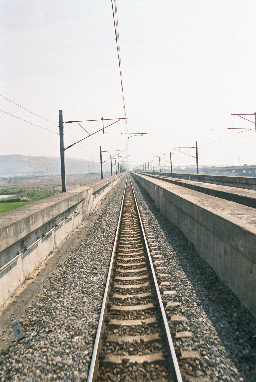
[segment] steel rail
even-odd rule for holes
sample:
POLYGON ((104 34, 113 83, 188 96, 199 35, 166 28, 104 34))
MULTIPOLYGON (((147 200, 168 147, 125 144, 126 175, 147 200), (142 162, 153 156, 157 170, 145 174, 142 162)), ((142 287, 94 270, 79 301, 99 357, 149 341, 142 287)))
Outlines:
POLYGON ((132 189, 136 207, 140 223, 146 250, 149 261, 154 282, 155 289, 157 294, 159 306, 160 306, 160 310, 165 330, 166 336, 168 340, 169 347, 169 351, 170 351, 176 378, 178 382, 182 382, 182 379, 179 366, 172 339, 166 315, 159 288, 154 268, 152 259, 150 253, 148 244, 145 232, 144 227, 139 208, 136 197, 134 188, 132 182, 131 183, 132 189))
POLYGON ((94 345, 89 372, 87 382, 91 382, 95 380, 96 376, 95 373, 96 369, 95 368, 97 360, 98 353, 99 351, 100 339, 102 332, 103 328, 103 324, 105 313, 107 308, 107 304, 110 285, 111 277, 113 269, 114 258, 115 256, 116 250, 119 234, 122 217, 124 203, 125 193, 126 193, 127 181, 126 182, 125 187, 122 198, 119 217, 115 237, 109 268, 106 284, 100 315, 97 331, 94 345))

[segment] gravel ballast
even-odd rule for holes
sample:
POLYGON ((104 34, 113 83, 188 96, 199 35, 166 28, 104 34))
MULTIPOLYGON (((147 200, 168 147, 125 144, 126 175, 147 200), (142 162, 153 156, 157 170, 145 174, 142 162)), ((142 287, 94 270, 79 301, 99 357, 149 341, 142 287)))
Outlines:
POLYGON ((167 313, 170 329, 173 334, 175 348, 185 381, 192 381, 196 380, 209 381, 236 381, 252 382, 256 381, 256 320, 246 308, 242 306, 236 297, 219 279, 213 270, 198 254, 179 229, 173 225, 160 214, 150 196, 135 183, 135 187, 149 242, 153 244, 154 253, 161 255, 160 260, 155 266, 159 283, 164 282, 161 288, 165 305, 169 302, 178 302, 179 305, 167 308, 167 313), (190 336, 176 338, 174 334, 176 331, 183 332, 189 332, 190 336), (182 357, 182 351, 196 352, 192 358, 182 357), (172 315, 180 315, 185 320, 175 322, 172 315), (163 295, 164 291, 172 291, 170 295, 163 295))
MULTIPOLYGON (((101 307, 108 268, 111 256, 122 196, 124 188, 124 181, 123 177, 112 193, 107 195, 95 213, 88 217, 88 221, 73 234, 68 239, 57 251, 60 257, 59 261, 51 272, 48 278, 43 278, 42 287, 38 286, 37 294, 34 299, 24 312, 11 308, 19 303, 19 296, 13 300, 2 314, 0 319, 1 327, 0 333, 2 348, 0 355, 0 381, 77 381, 86 380, 101 307), (17 318, 27 336, 18 342, 10 332, 10 323, 17 318), (7 319, 9 323, 9 327, 5 328, 7 319), (8 344, 10 336, 13 343, 8 344)), ((22 298, 25 302, 28 291, 24 289, 22 298)))

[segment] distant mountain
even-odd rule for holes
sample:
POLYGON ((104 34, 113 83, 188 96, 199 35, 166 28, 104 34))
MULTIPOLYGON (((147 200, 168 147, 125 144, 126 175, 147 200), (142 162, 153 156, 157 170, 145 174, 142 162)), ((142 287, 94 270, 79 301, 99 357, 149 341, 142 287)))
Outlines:
MULTIPOLYGON (((34 156, 12 155, 0 155, 0 176, 7 176, 30 175, 51 175, 60 174, 60 159, 56 157, 38 157, 34 156)), ((66 158, 65 162, 66 170, 66 174, 82 174, 100 171, 100 167, 99 163, 83 160, 66 158)))

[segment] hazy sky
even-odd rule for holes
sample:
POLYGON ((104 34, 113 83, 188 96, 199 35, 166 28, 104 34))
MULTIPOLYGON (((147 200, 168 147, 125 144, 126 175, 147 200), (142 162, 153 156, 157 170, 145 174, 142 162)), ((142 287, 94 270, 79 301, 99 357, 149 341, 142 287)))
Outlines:
MULTIPOLYGON (((147 136, 129 139, 130 162, 143 163, 165 153, 174 152, 176 146, 194 146, 197 139, 199 147, 199 163, 212 165, 227 164, 256 164, 256 133, 227 129, 231 127, 254 128, 253 124, 236 117, 231 117, 231 113, 256 113, 256 45, 255 41, 256 0, 128 0, 117 0, 122 64, 129 131, 147 131, 147 136)), ((0 94, 58 124, 58 110, 63 108, 64 120, 78 120, 106 117, 113 118, 123 116, 120 83, 111 6, 111 0, 40 0, 0 0, 0 53, 1 57, 0 72, 1 85, 0 94)), ((25 123, 1 112, 0 154, 48 155, 59 156, 59 136, 25 123)), ((99 161, 99 145, 105 150, 125 149, 124 135, 98 134, 66 152, 66 156, 99 161)), ((34 116, 0 97, 0 109, 36 124, 58 132, 58 127, 34 116)), ((85 135, 84 131, 77 125, 65 125, 65 145, 85 135)), ((177 153, 173 155, 173 164, 194 164, 194 158, 177 153)), ((90 133, 102 126, 97 123, 83 125, 90 133)), ((107 131, 116 133, 124 130, 124 125, 120 123, 107 131)), ((194 155, 193 149, 183 149, 189 154, 194 155)))

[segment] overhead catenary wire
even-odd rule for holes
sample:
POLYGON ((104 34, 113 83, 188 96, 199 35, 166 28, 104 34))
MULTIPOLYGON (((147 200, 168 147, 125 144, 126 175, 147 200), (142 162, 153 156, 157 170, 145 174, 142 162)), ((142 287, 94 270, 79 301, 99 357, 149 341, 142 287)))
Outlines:
MULTIPOLYGON (((85 142, 81 142, 81 144, 76 146, 76 148, 83 152, 89 153, 95 155, 95 152, 94 152, 89 149, 88 150, 88 146, 85 142)), ((73 142, 78 140, 80 139, 69 132, 66 131, 64 134, 64 136, 68 138, 68 146, 73 144, 70 142, 74 141, 73 142), (71 140, 72 138, 72 141, 71 140)), ((90 134, 89 131, 88 131, 81 126, 83 129, 88 135, 88 138, 90 134)), ((80 125, 79 122, 78 125, 80 125)))
MULTIPOLYGON (((91 155, 95 155, 95 152, 94 152, 87 148, 89 147, 84 145, 86 144, 84 142, 80 145, 82 146, 76 146, 76 149, 80 150, 82 152, 87 154, 89 153, 91 155)), ((70 135, 72 134, 66 132, 64 135, 64 136, 68 138, 68 144, 70 143, 71 145, 71 138, 72 140, 73 141, 79 139, 73 135, 70 135)), ((96 159, 96 156, 95 157, 96 159)))
POLYGON ((0 110, 0 112, 4 113, 15 118, 20 120, 26 123, 41 129, 45 130, 54 134, 59 135, 59 133, 50 129, 47 128, 36 124, 32 122, 26 120, 20 117, 3 110, 0 110))
MULTIPOLYGON (((223 141, 224 145, 225 146, 218 147, 214 149, 217 150, 224 150, 222 149, 231 147, 231 139, 243 133, 247 133, 255 130, 251 128, 246 128, 241 131, 237 132, 234 134, 227 136, 205 143, 200 146, 201 151, 205 151, 206 148, 208 150, 207 146, 211 145, 218 144, 223 141), (225 142, 227 140, 230 142, 225 142)), ((181 151, 181 150, 176 147, 172 147, 171 149, 173 149, 177 152, 186 155, 190 157, 195 158, 195 156, 189 154, 181 151)), ((149 163, 154 163, 156 159, 152 159, 150 160, 145 161, 149 163)), ((241 143, 239 142, 235 143, 232 143, 232 146, 236 146, 241 143)), ((254 124, 254 122, 245 118, 241 117, 244 119, 254 124)), ((168 154, 163 154, 160 156, 166 155, 168 154)), ((244 142, 247 143, 251 141, 249 141, 244 142)))
MULTIPOLYGON (((0 110, 0 112, 4 113, 15 118, 20 120, 26 123, 41 129, 48 131, 57 135, 59 135, 59 133, 55 131, 39 125, 15 115, 4 110, 0 110)), ((25 110, 38 117, 58 127, 58 125, 37 114, 22 106, 7 98, 0 94, 1 97, 6 100, 25 110)), ((69 136, 69 138, 76 139, 75 137, 68 133, 66 133, 66 136, 69 136)), ((92 151, 88 151, 88 148, 86 148, 86 152, 92 154, 94 153, 92 151)), ((79 149, 84 152, 84 150, 80 147, 76 147, 79 149)))
MULTIPOLYGON (((226 149, 232 148, 234 147, 241 146, 241 141, 238 141, 234 142, 225 142, 225 144, 217 147, 216 146, 215 151, 220 151, 226 149)), ((252 142, 252 140, 255 140, 255 137, 251 137, 250 140, 243 140, 242 144, 244 145, 252 142)), ((204 150, 201 150, 205 152, 205 148, 204 150)), ((242 133, 241 131, 240 133, 242 133)))
POLYGON ((240 115, 237 116, 239 117, 246 120, 247 121, 251 122, 251 123, 255 124, 256 123, 240 115))
MULTIPOLYGON (((103 130, 103 128, 101 128, 95 131, 96 132, 91 133, 85 137, 70 145, 65 148, 65 150, 66 150, 81 142, 90 137, 103 130)), ((106 126, 105 125, 105 129, 121 121, 120 120, 119 118, 118 120, 106 126)))
POLYGON ((78 124, 87 134, 91 134, 79 123, 78 124))
POLYGON ((122 69, 121 60, 120 45, 120 41, 119 37, 120 37, 118 26, 119 25, 117 11, 117 5, 116 0, 111 0, 112 12, 114 27, 115 37, 117 54, 118 58, 118 62, 120 78, 121 90, 122 95, 123 109, 125 117, 126 117, 126 106, 124 92, 124 85, 122 69))
POLYGON ((173 149, 182 154, 186 155, 190 157, 195 158, 195 156, 189 154, 180 150, 180 149, 173 147, 173 149))
POLYGON ((236 137, 241 134, 243 133, 247 133, 251 131, 253 131, 254 130, 249 128, 247 129, 246 127, 246 130, 243 130, 235 133, 229 136, 226 136, 200 145, 200 149, 203 150, 208 149, 207 146, 216 144, 220 144, 222 141, 226 141, 226 140, 230 141, 232 138, 236 137))
POLYGON ((13 104, 34 115, 39 118, 44 120, 53 125, 58 127, 58 124, 54 123, 55 122, 50 121, 44 117, 43 117, 36 113, 15 102, 8 98, 0 94, 0 98, 1 97, 7 101, 13 104))
MULTIPOLYGON (((86 122, 93 122, 112 121, 116 121, 127 119, 123 117, 115 118, 103 118, 103 117, 100 119, 87 119, 79 121, 75 120, 65 121, 62 123, 67 124, 72 124, 74 123, 79 125, 88 135, 88 137, 92 135, 94 135, 94 133, 92 134, 86 129, 84 127, 81 123, 86 122)), ((75 145, 76 143, 80 143, 84 138, 83 139, 78 141, 73 144, 70 144, 66 149, 71 147, 75 145)), ((69 132, 65 134, 69 136, 69 137, 74 139, 77 140, 77 138, 76 138, 69 133, 69 132)), ((101 130, 103 129, 98 129, 97 132, 101 130)))
MULTIPOLYGON (((255 130, 253 129, 248 128, 248 129, 237 132, 237 133, 230 136, 223 137, 218 140, 212 141, 202 145, 201 147, 200 145, 201 150, 204 151, 206 147, 204 146, 208 146, 211 144, 218 143, 222 140, 230 139, 231 138, 235 137, 239 134, 246 133, 250 131, 251 131, 255 130)), ((195 156, 189 154, 180 150, 180 149, 176 147, 175 147, 170 148, 174 150, 178 153, 186 155, 190 157, 195 158, 195 156)), ((231 147, 230 144, 232 142, 227 142, 228 144, 229 145, 225 144, 225 146, 218 147, 214 150, 223 150, 224 148, 231 147)), ((150 161, 146 161, 150 163, 155 162, 155 159, 151 159, 150 161)), ((240 144, 238 141, 237 144, 232 143, 232 146, 240 144)), ((161 154, 160 157, 161 157, 168 154, 161 154)))

